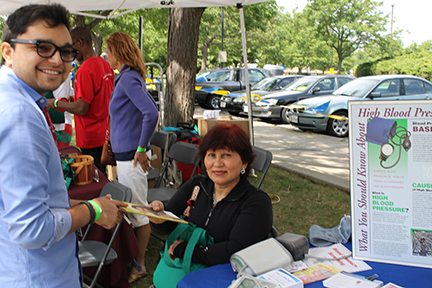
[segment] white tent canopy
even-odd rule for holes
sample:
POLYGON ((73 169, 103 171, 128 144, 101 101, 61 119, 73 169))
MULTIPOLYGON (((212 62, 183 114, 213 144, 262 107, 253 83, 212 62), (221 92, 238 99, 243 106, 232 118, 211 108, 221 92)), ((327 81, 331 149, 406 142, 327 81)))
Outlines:
MULTIPOLYGON (((248 67, 246 41, 244 21, 243 6, 268 1, 266 0, 206 0, 202 1, 198 0, 57 0, 53 1, 35 0, 0 0, 0 15, 8 15, 20 7, 29 4, 36 4, 59 3, 65 6, 70 12, 74 14, 106 19, 111 19, 140 9, 149 8, 188 8, 238 6, 239 9, 241 28, 243 56, 246 72, 248 67), (99 11, 102 10, 113 10, 108 16, 103 16, 82 12, 85 11, 99 11), (117 13, 120 9, 124 11, 117 13)), ((245 77, 247 96, 248 112, 249 118, 249 127, 252 145, 253 143, 253 127, 249 79, 248 73, 245 73, 245 77)))
MULTIPOLYGON (((109 16, 99 16, 102 18, 110 19, 137 10, 147 8, 187 8, 210 7, 236 6, 237 4, 248 5, 266 1, 267 0, 206 0, 202 1, 196 0, 59 0, 51 1, 31 0, 27 1, 23 0, 0 0, 0 15, 6 15, 10 14, 17 9, 22 6, 30 4, 34 4, 59 3, 63 5, 73 14, 88 15, 82 12, 85 11, 114 10, 109 16), (127 11, 115 14, 119 9, 127 9, 127 11)), ((87 14, 92 17, 99 17, 92 14, 87 14)))

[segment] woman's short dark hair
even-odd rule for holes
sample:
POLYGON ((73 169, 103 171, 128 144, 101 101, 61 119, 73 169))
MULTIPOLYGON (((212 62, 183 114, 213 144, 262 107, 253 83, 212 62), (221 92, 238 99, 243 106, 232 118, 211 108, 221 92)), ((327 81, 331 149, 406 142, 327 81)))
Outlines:
POLYGON ((6 23, 3 30, 2 41, 6 42, 10 42, 10 40, 16 38, 20 35, 26 33, 28 27, 39 21, 44 21, 51 28, 56 27, 62 24, 70 31, 69 16, 69 12, 64 6, 54 3, 56 4, 46 4, 42 5, 38 4, 32 4, 21 7, 8 16, 6 23))
POLYGON ((248 177, 252 168, 252 164, 256 156, 253 151, 249 138, 244 130, 239 125, 235 124, 219 124, 210 129, 207 133, 203 138, 201 143, 199 146, 199 150, 198 154, 202 162, 204 160, 205 156, 209 150, 215 151, 219 149, 227 149, 238 153, 240 156, 243 163, 247 163, 246 173, 240 175, 243 176, 248 177))

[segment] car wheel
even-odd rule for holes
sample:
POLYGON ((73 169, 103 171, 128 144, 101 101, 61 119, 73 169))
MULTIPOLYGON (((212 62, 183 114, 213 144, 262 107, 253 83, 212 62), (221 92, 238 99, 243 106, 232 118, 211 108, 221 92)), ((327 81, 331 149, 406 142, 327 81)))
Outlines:
POLYGON ((210 95, 207 100, 207 108, 212 109, 219 109, 220 107, 220 96, 216 95, 210 95))
POLYGON ((289 115, 288 114, 288 110, 287 108, 283 108, 281 112, 281 118, 283 122, 283 123, 288 124, 290 123, 289 115))
MULTIPOLYGON (((341 120, 329 118, 328 123, 327 130, 330 135, 338 137, 344 137, 348 136, 349 123, 348 120, 341 120)), ((343 111, 339 111, 333 114, 335 115, 348 117, 347 112, 343 111)))

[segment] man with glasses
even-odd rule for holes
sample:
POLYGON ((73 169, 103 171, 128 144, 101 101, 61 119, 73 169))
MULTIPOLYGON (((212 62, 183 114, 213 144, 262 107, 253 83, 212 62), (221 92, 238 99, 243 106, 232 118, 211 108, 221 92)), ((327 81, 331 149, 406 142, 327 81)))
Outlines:
POLYGON ((53 137, 50 119, 46 109, 46 100, 42 95, 57 88, 63 83, 70 71, 71 63, 79 53, 73 48, 69 30, 69 14, 63 6, 56 4, 50 5, 30 5, 22 7, 9 16, 5 24, 2 37, 1 50, 4 62, 0 70, 0 280, 1 287, 82 287, 81 271, 79 263, 77 237, 75 231, 93 221, 106 228, 112 228, 118 220, 118 206, 126 206, 120 202, 111 200, 110 196, 97 198, 87 202, 69 200, 63 176, 59 154, 53 137))
MULTIPOLYGON (((109 101, 114 85, 114 79, 113 72, 108 63, 101 57, 96 55, 92 45, 92 38, 91 31, 83 27, 77 27, 71 33, 73 46, 79 50, 77 57, 78 62, 84 61, 77 72, 74 84, 75 91, 74 102, 69 102, 57 101, 56 105, 58 108, 74 114, 76 138, 76 146, 80 148, 83 154, 90 155, 94 158, 94 164, 105 174, 105 167, 101 166, 100 161, 108 123, 108 111, 109 101)), ((48 108, 54 108, 54 98, 48 101, 48 108)))

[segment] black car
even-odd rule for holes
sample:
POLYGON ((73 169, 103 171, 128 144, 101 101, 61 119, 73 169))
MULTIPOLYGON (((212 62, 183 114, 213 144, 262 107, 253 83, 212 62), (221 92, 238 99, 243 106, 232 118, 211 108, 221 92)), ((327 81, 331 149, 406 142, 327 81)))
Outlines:
POLYGON ((225 76, 225 80, 228 80, 228 77, 232 69, 228 68, 223 68, 219 69, 212 69, 206 70, 199 72, 196 76, 196 82, 218 81, 223 81, 223 79, 218 80, 224 76, 225 76))
MULTIPOLYGON (((325 75, 323 76, 308 76, 300 79, 279 92, 274 92, 262 97, 261 101, 252 103, 252 115, 255 117, 270 119, 280 119, 285 123, 290 123, 288 112, 287 105, 302 99, 311 97, 331 94, 335 90, 356 78, 355 77, 346 75, 325 75)), ((243 112, 248 113, 248 107, 245 103, 243 106, 243 112)))
MULTIPOLYGON (((230 71, 227 81, 225 76, 221 76, 215 81, 197 82, 196 85, 195 98, 195 102, 199 104, 202 108, 209 109, 220 109, 220 101, 221 95, 225 95, 230 93, 230 92, 242 90, 246 88, 245 72, 245 68, 235 68, 230 71), (222 77, 225 79, 220 79, 222 77)), ((263 79, 269 77, 261 69, 255 68, 248 68, 248 76, 250 85, 252 85, 263 79)))
MULTIPOLYGON (((251 95, 252 101, 256 102, 261 100, 261 96, 266 95, 271 92, 275 91, 279 91, 294 82, 294 81, 303 77, 305 77, 301 75, 279 75, 265 78, 255 84, 251 88, 251 95)), ((220 107, 223 111, 227 111, 232 115, 237 115, 243 112, 243 104, 246 103, 246 90, 242 90, 237 92, 231 93, 221 97, 220 107)))

